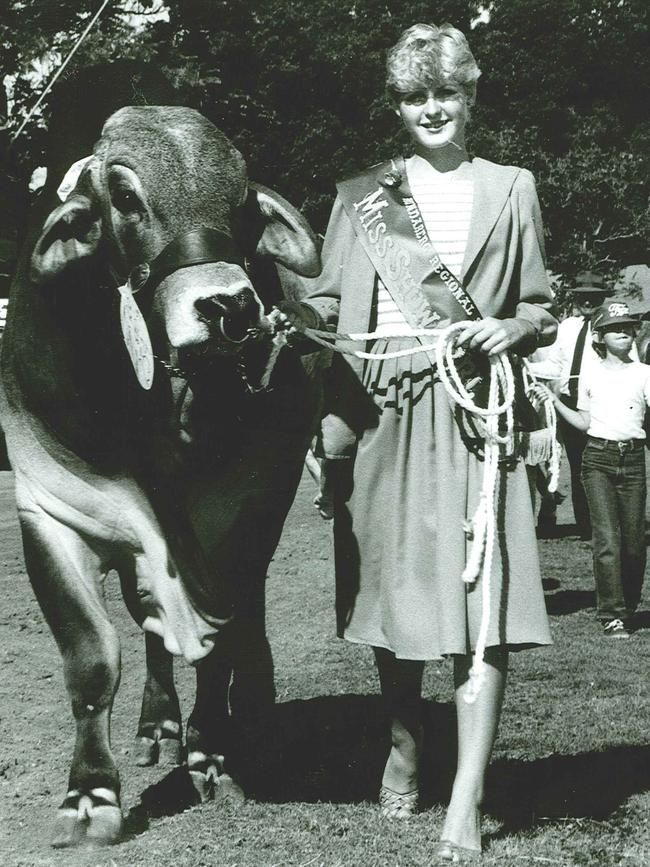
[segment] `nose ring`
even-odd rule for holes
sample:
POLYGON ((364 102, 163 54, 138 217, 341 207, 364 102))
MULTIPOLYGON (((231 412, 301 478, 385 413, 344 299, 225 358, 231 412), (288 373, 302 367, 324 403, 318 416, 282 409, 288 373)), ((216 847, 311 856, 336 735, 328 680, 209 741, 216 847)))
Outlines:
POLYGON ((221 316, 219 320, 219 329, 225 339, 231 343, 235 344, 239 344, 243 343, 248 339, 249 335, 245 334, 243 338, 239 339, 236 339, 230 336, 226 331, 224 327, 224 321, 225 317, 221 316))

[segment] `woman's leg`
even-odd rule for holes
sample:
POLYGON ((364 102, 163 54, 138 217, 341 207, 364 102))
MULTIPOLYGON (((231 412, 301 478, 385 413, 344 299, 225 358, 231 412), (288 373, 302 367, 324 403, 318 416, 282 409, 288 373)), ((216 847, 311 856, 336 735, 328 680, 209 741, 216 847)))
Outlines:
POLYGON ((441 837, 465 848, 479 850, 481 843, 479 809, 483 796, 484 778, 496 736, 505 687, 509 652, 504 648, 495 647, 486 649, 485 659, 486 667, 485 676, 479 693, 473 704, 464 701, 469 682, 469 672, 472 662, 472 656, 455 656, 454 661, 454 673, 458 734, 458 763, 450 802, 441 837))
POLYGON ((418 785, 418 763, 422 742, 422 721, 421 688, 424 663, 419 661, 397 659, 393 653, 381 648, 374 648, 384 704, 391 720, 391 737, 392 745, 381 784, 393 792, 403 794, 416 790, 418 785))

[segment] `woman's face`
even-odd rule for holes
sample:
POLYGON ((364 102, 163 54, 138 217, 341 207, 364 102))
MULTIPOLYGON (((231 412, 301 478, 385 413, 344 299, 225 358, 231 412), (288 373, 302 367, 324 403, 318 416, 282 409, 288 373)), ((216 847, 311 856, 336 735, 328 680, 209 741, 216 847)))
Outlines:
POLYGON ((416 147, 416 151, 427 151, 447 146, 452 142, 461 147, 465 146, 464 133, 467 117, 467 104, 463 93, 456 85, 446 82, 437 84, 434 88, 424 87, 403 95, 396 110, 416 147))

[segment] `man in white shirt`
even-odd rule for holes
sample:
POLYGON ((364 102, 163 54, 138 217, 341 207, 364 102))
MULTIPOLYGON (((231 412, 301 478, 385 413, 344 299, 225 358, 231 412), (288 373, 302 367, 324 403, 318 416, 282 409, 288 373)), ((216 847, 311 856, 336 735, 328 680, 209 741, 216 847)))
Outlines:
MULTIPOLYGON (((559 323, 556 340, 550 347, 537 351, 531 363, 532 371, 541 378, 549 380, 555 390, 559 387, 561 401, 574 410, 577 405, 580 377, 599 359, 592 345, 591 316, 601 306, 609 293, 602 276, 591 271, 578 274, 572 294, 577 314, 568 317, 559 323)), ((585 540, 591 538, 591 526, 586 498, 580 477, 583 452, 586 444, 586 435, 560 417, 558 421, 558 428, 563 442, 570 468, 572 502, 578 535, 585 540)), ((547 503, 543 520, 550 522, 547 503)))

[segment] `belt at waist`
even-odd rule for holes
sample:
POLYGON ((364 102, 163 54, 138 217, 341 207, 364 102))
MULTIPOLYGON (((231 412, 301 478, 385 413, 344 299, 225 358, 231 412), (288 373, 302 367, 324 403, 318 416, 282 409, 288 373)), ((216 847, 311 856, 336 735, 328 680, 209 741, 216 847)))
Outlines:
POLYGON ((620 452, 630 451, 643 448, 646 443, 646 439, 632 439, 617 441, 588 435, 587 440, 587 446, 591 443, 600 448, 607 448, 616 449, 620 452))

